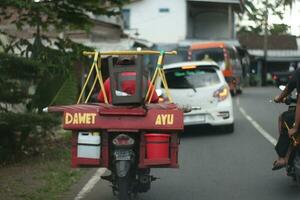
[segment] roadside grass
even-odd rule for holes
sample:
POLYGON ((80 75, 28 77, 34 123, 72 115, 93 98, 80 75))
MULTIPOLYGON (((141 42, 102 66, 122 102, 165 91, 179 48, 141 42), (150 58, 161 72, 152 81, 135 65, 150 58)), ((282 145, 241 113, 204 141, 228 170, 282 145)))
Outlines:
POLYGON ((18 163, 0 168, 0 200, 20 200, 18 199, 27 200, 54 200, 63 199, 62 194, 69 189, 71 185, 75 183, 85 172, 85 170, 79 169, 72 169, 70 166, 70 133, 68 136, 64 136, 52 144, 48 144, 49 148, 40 156, 29 158, 18 163))

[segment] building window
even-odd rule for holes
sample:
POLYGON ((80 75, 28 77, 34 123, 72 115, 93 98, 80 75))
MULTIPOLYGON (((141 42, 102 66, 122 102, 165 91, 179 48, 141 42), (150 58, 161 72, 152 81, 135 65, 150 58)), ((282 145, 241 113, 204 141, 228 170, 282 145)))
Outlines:
POLYGON ((170 11, 170 9, 168 8, 159 8, 159 12, 162 13, 169 13, 170 11))
POLYGON ((124 29, 129 29, 130 27, 130 9, 123 9, 122 12, 123 19, 124 29))

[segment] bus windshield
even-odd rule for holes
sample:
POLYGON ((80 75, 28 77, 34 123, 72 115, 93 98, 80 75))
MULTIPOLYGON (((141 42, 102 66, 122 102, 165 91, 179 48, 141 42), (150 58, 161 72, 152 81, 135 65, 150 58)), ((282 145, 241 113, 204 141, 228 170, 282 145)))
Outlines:
POLYGON ((224 62, 224 53, 222 48, 209 48, 205 49, 201 49, 193 50, 192 53, 192 60, 202 60, 206 58, 210 58, 211 59, 219 64, 223 62, 224 62))

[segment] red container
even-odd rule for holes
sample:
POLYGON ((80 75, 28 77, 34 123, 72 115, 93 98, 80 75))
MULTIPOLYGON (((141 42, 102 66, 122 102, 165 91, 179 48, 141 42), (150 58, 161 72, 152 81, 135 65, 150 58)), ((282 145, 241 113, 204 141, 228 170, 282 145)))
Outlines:
POLYGON ((169 159, 169 151, 170 135, 168 134, 145 134, 146 150, 146 155, 147 159, 151 159, 155 160, 160 159, 169 159))

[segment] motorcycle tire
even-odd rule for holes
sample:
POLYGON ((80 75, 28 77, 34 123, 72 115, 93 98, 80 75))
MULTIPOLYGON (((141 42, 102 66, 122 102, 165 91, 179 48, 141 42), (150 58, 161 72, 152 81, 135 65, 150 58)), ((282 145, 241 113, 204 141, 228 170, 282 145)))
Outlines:
POLYGON ((124 177, 119 177, 117 178, 118 192, 118 199, 121 200, 131 200, 130 189, 130 180, 128 175, 124 177))
POLYGON ((300 153, 298 148, 298 152, 297 150, 294 160, 295 175, 295 179, 298 185, 300 186, 300 153))

